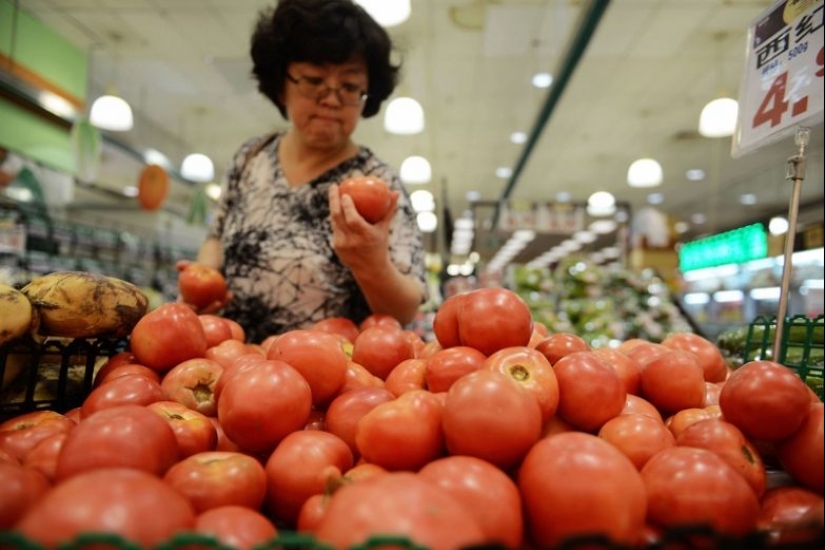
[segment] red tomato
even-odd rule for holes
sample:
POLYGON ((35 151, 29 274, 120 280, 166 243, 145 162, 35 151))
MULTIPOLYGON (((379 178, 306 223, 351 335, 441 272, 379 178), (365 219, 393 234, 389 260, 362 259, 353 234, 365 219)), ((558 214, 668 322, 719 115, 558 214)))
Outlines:
POLYGON ((666 414, 672 414, 684 409, 701 407, 704 401, 705 391, 705 382, 703 372, 694 354, 688 352, 675 350, 662 353, 646 363, 641 372, 641 385, 642 395, 662 412, 666 414))
POLYGON ((472 456, 486 460, 506 470, 516 466, 541 435, 542 425, 541 409, 535 397, 509 377, 499 372, 484 369, 469 374, 455 382, 447 393, 443 414, 443 427, 446 444, 450 454, 472 456))
POLYGON ((532 314, 528 306, 519 295, 508 289, 498 287, 476 289, 463 295, 458 305, 456 316, 457 330, 461 345, 472 347, 488 356, 504 347, 525 346, 529 343, 532 333, 532 314))
POLYGON ((224 366, 224 368, 217 380, 213 389, 214 401, 218 403, 223 388, 228 382, 232 378, 238 373, 248 370, 253 365, 260 362, 266 361, 265 355, 253 352, 239 356, 232 360, 229 364, 224 366))
POLYGON ((208 314, 200 314, 198 317, 204 331, 207 341, 207 346, 210 348, 219 344, 224 341, 233 339, 233 335, 230 326, 225 318, 216 315, 208 314))
POLYGON ((385 326, 375 326, 363 329, 353 344, 352 361, 361 365, 374 375, 385 381, 389 374, 398 364, 407 359, 414 358, 414 348, 401 329, 385 326))
POLYGON ((217 418, 213 417, 208 417, 217 431, 217 443, 214 451, 225 452, 241 452, 241 449, 232 441, 226 435, 217 418))
POLYGON ((266 490, 266 473, 264 467, 256 458, 239 452, 209 451, 192 455, 176 463, 164 474, 163 481, 187 498, 197 513, 229 505, 237 505, 258 510, 264 502, 266 490))
MULTIPOLYGON (((800 486, 778 486, 767 490, 760 500, 760 512, 757 521, 757 530, 769 533, 771 543, 806 542, 802 540, 795 540, 800 534, 815 535, 808 530, 812 527, 821 529, 823 524, 817 522, 807 523, 811 512, 823 505, 823 496, 800 486)), ((808 540, 814 540, 812 535, 808 540)))
POLYGON ((15 458, 18 463, 22 462, 28 452, 43 440, 57 433, 67 433, 73 430, 76 425, 72 420, 61 414, 54 411, 45 410, 43 411, 34 411, 13 417, 0 424, 0 448, 15 458))
POLYGON ((274 539, 278 534, 277 529, 268 518, 256 510, 243 506, 233 506, 229 505, 210 509, 198 515, 195 522, 194 531, 200 533, 213 536, 222 544, 229 548, 240 550, 249 550, 262 545, 274 539))
POLYGON ((584 431, 597 432, 605 422, 620 414, 625 405, 627 396, 624 384, 614 369, 593 352, 574 352, 560 359, 553 367, 559 387, 559 397, 558 414, 569 423, 584 431))
POLYGON ((312 409, 306 425, 304 427, 305 430, 326 430, 326 415, 325 411, 316 409, 312 409))
POLYGON ((227 291, 227 281, 220 271, 210 266, 201 263, 193 262, 178 273, 178 287, 180 295, 184 302, 194 305, 198 309, 202 309, 225 299, 227 291))
POLYGON ((325 513, 316 533, 317 540, 337 548, 350 548, 361 544, 378 533, 387 536, 402 536, 425 548, 433 550, 453 550, 481 543, 484 539, 483 531, 470 511, 445 490, 415 474, 397 471, 341 487, 330 499, 325 513))
POLYGON ((293 367, 307 382, 311 389, 313 406, 326 406, 345 382, 348 358, 336 337, 330 334, 313 330, 292 330, 280 335, 267 351, 267 359, 283 361, 293 367))
POLYGON ((402 361, 391 371, 384 383, 384 388, 397 397, 404 393, 414 390, 419 390, 427 388, 426 376, 428 360, 419 358, 415 358, 402 361))
POLYGON ((352 390, 369 387, 378 388, 382 388, 386 385, 384 381, 371 373, 364 367, 348 359, 346 374, 344 383, 339 390, 335 397, 352 390))
POLYGON ((425 378, 426 388, 433 392, 445 392, 456 380, 469 373, 480 369, 486 359, 485 355, 474 348, 466 346, 456 346, 444 349, 435 353, 426 361, 425 378))
POLYGON ((525 515, 531 530, 533 543, 540 548, 555 547, 564 540, 576 536, 601 534, 618 543, 630 545, 637 541, 645 523, 646 495, 641 476, 627 457, 609 443, 593 435, 579 432, 571 432, 556 435, 538 442, 526 456, 518 474, 518 485, 523 499, 525 515))
POLYGON ((55 474, 58 482, 93 469, 125 467, 142 470, 157 475, 163 475, 178 458, 177 440, 171 427, 155 413, 140 405, 123 405, 97 411, 80 422, 69 434, 63 444, 58 460, 55 474))
POLYGON ((556 415, 543 425, 542 429, 541 438, 547 438, 562 433, 574 431, 578 431, 575 427, 570 424, 557 415, 556 415))
POLYGON ((436 313, 433 320, 433 331, 436 337, 438 343, 441 348, 447 348, 461 345, 461 342, 458 331, 458 313, 460 304, 466 293, 461 293, 449 297, 441 304, 436 313))
POLYGON ((651 458, 641 470, 648 497, 648 520, 667 528, 672 528, 701 525, 709 527, 718 533, 741 536, 754 529, 759 511, 759 505, 757 497, 744 477, 717 454, 708 450, 699 448, 675 446, 663 450, 651 458))
POLYGON ((722 417, 720 406, 708 406, 708 407, 684 409, 669 417, 665 420, 665 424, 670 430, 677 439, 683 431, 693 424, 706 419, 721 419, 722 417))
POLYGON ((648 416, 661 422, 665 422, 661 414, 655 406, 645 399, 636 395, 631 394, 627 394, 626 403, 620 414, 640 414, 648 416))
POLYGON ((675 438, 662 421, 640 414, 622 414, 607 421, 599 431, 598 436, 612 444, 631 460, 635 467, 640 470, 649 459, 661 450, 675 445, 675 438))
POLYGON ((686 351, 690 352, 696 355, 699 363, 703 370, 704 379, 709 382, 721 382, 725 380, 728 374, 728 369, 727 364, 718 347, 708 340, 696 334, 677 332, 669 335, 662 341, 662 345, 672 349, 686 351))
POLYGON ((714 383, 705 381, 705 393, 703 402, 702 406, 704 407, 712 405, 719 405, 719 397, 721 393, 721 389, 725 382, 719 383, 714 383))
POLYGON ((657 343, 634 339, 619 346, 618 351, 626 355, 637 362, 643 370, 649 361, 661 354, 672 350, 669 348, 657 343))
POLYGON ((405 393, 389 402, 379 404, 363 415, 356 428, 355 439, 358 451, 365 461, 378 465, 388 470, 407 470, 416 471, 429 462, 442 456, 444 448, 444 434, 442 430, 442 406, 440 400, 433 394, 425 390, 416 390, 405 393))
POLYGON ((58 457, 67 436, 68 432, 63 433, 56 433, 42 440, 27 453, 22 463, 25 467, 37 470, 44 474, 49 481, 54 481, 58 457))
POLYGON ((213 451, 217 444, 217 431, 212 422, 208 417, 176 401, 158 401, 145 406, 150 410, 156 413, 168 423, 174 432, 178 445, 180 459, 202 452, 213 451))
POLYGON ((185 305, 177 303, 166 303, 144 315, 134 327, 130 336, 130 347, 139 363, 163 373, 183 361, 197 357, 203 357, 208 347, 203 328, 196 313, 185 305))
POLYGON ((324 516, 330 495, 323 493, 313 495, 307 499, 301 509, 296 524, 296 531, 303 533, 315 533, 324 516))
POLYGON ((185 498, 154 475, 133 468, 104 468, 79 474, 57 485, 31 508, 15 528, 28 539, 51 549, 74 539, 81 534, 93 532, 115 534, 142 548, 151 548, 166 542, 176 533, 193 528, 196 517, 191 506, 185 498))
POLYGON ((487 357, 483 364, 483 368, 499 372, 510 377, 536 398, 542 412, 542 423, 547 422, 557 411, 559 400, 559 388, 555 373, 552 366, 542 353, 526 346, 517 346, 502 349, 487 357))
POLYGON ((14 464, 0 463, 0 502, 0 533, 12 529, 15 525, 25 514, 29 510, 51 490, 51 484, 48 478, 40 471, 14 464))
POLYGON ((359 333, 367 329, 376 326, 384 326, 403 330, 403 326, 394 316, 384 313, 372 313, 360 322, 359 326, 359 333))
POLYGON ((548 335, 537 344, 535 349, 543 354, 550 363, 552 365, 565 356, 571 353, 579 351, 592 351, 589 345, 583 338, 571 333, 567 333, 561 332, 548 335))
POLYGON ((246 337, 244 328, 236 321, 231 319, 225 318, 225 322, 229 325, 232 336, 232 339, 242 342, 246 342, 246 337))
POLYGON ((159 384, 161 379, 160 374, 156 371, 145 366, 135 363, 120 364, 108 369, 101 368, 95 376, 93 387, 94 389, 107 382, 123 376, 132 375, 136 375, 143 376, 159 384))
POLYGON ((392 194, 387 184, 378 177, 366 176, 354 176, 346 179, 340 183, 339 189, 342 196, 346 195, 350 196, 359 214, 369 223, 374 224, 382 220, 388 213, 392 203, 392 194))
POLYGON ((306 426, 312 406, 312 395, 310 386, 298 371, 283 361, 265 360, 253 363, 247 370, 236 372, 223 387, 218 400, 218 419, 227 436, 244 451, 256 453, 270 453, 285 436, 306 426))
POLYGON ((823 414, 825 410, 825 405, 819 403, 811 405, 807 416, 800 427, 786 439, 778 442, 776 450, 779 461, 785 471, 801 484, 822 494, 825 487, 823 480, 825 473, 825 443, 823 414))
POLYGON ((330 403, 326 413, 326 430, 337 436, 347 444, 355 457, 360 456, 355 437, 357 424, 364 415, 380 404, 389 402, 395 399, 395 395, 383 388, 376 388, 367 387, 347 392, 338 396, 330 403))
POLYGON ((224 370, 218 362, 205 358, 194 358, 181 362, 175 366, 164 375, 160 385, 163 391, 164 399, 175 401, 206 416, 215 416, 217 411, 215 393, 215 387, 224 370))
POLYGON ((143 406, 164 399, 164 393, 159 382, 138 374, 131 374, 112 379, 92 390, 82 404, 80 413, 81 419, 87 418, 92 414, 103 409, 130 404, 143 406))
POLYGON ((524 523, 520 493, 514 481, 502 471, 488 462, 477 458, 466 456, 448 456, 429 463, 419 471, 419 476, 432 482, 445 490, 461 503, 472 513, 483 530, 486 541, 500 543, 505 548, 516 549, 522 547, 524 523))
POLYGON ((765 466, 756 448, 734 425, 719 419, 709 419, 699 421, 687 427, 676 439, 676 445, 703 448, 716 453, 739 472, 750 485, 758 498, 764 493, 766 486, 766 473, 765 466))
POLYGON ((265 359, 265 354, 254 351, 251 351, 248 345, 240 341, 234 339, 226 340, 215 346, 209 347, 204 355, 205 358, 215 361, 225 369, 238 357, 249 354, 256 354, 265 359))
POLYGON ((347 444, 340 438, 330 433, 322 431, 298 431, 290 434, 280 442, 267 461, 265 467, 267 479, 266 485, 267 491, 266 503, 267 509, 275 518, 292 525, 296 523, 302 506, 312 495, 324 492, 326 480, 322 473, 328 466, 334 466, 341 472, 353 467, 353 456, 347 444))
POLYGON ((313 330, 320 330, 320 331, 343 336, 349 342, 353 344, 360 331, 357 324, 351 319, 344 317, 330 317, 316 322, 312 327, 313 330))
POLYGON ((639 395, 641 391, 641 374, 642 368, 637 361, 631 358, 615 349, 609 348, 601 348, 592 350, 615 370, 624 383, 627 394, 639 395))
POLYGON ((811 402, 807 386, 791 369, 775 362, 761 360, 747 363, 734 371, 725 383, 720 393, 719 402, 725 420, 735 425, 749 438, 775 442, 791 435, 802 425, 808 415, 811 402))
POLYGON ((433 341, 426 342, 423 348, 419 352, 417 358, 424 359, 428 359, 437 352, 443 349, 439 342, 436 340, 431 340, 433 341))

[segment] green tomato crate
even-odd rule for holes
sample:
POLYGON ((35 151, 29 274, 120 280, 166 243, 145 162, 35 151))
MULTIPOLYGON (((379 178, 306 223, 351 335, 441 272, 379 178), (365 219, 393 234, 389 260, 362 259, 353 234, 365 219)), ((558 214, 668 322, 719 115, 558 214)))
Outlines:
POLYGON ((742 358, 743 362, 758 360, 768 360, 775 361, 792 369, 805 381, 821 400, 823 400, 823 367, 825 367, 825 351, 823 351, 823 335, 825 331, 825 316, 810 317, 799 315, 786 318, 779 348, 779 357, 773 357, 777 321, 775 317, 758 316, 748 327, 746 341, 742 358))

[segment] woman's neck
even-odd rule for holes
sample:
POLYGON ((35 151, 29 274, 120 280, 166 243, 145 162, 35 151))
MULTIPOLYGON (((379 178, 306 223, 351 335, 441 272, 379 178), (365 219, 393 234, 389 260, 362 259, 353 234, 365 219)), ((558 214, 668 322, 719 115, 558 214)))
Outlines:
POLYGON ((290 131, 286 133, 280 143, 278 153, 281 167, 287 179, 292 187, 298 187, 310 181, 349 158, 353 157, 358 152, 358 148, 353 142, 349 140, 340 147, 334 148, 316 148, 308 146, 297 135, 290 131))

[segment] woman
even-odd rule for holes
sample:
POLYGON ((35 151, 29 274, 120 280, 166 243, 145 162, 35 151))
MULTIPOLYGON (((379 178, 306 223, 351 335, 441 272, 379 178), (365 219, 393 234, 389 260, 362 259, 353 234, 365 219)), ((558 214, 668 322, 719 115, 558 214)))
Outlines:
POLYGON ((250 139, 236 152, 210 231, 198 254, 197 261, 223 270, 230 290, 223 314, 241 323, 252 343, 295 328, 307 327, 326 317, 344 316, 358 323, 371 313, 388 313, 406 325, 426 298, 424 255, 421 236, 407 195, 393 170, 366 148, 355 144, 351 137, 361 117, 374 116, 395 87, 399 67, 390 61, 392 46, 389 36, 361 7, 348 0, 282 0, 274 10, 262 12, 251 39, 252 68, 260 90, 292 124, 287 132, 250 139), (393 190, 392 207, 386 217, 372 226, 359 216, 350 197, 339 194, 338 184, 350 176, 368 175, 383 179, 393 190))

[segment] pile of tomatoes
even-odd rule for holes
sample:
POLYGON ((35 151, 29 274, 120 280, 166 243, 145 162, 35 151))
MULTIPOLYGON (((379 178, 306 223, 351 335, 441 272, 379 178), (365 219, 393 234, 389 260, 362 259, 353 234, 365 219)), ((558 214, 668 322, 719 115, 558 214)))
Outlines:
POLYGON ((93 388, 79 409, 68 411, 35 411, 5 421, 0 427, 0 530, 17 531, 26 539, 51 548, 85 533, 112 533, 149 548, 182 533, 201 533, 234 548, 253 548, 289 531, 307 532, 322 544, 345 549, 375 536, 397 535, 428 548, 454 549, 489 543, 505 548, 552 548, 577 537, 595 536, 631 548, 648 548, 673 529, 698 525, 732 538, 760 532, 772 545, 822 534, 823 515, 823 404, 791 370, 774 362, 755 361, 731 372, 715 344, 695 334, 675 333, 658 343, 630 339, 616 348, 594 349, 573 333, 548 333, 516 294, 500 287, 470 291, 447 299, 434 317, 434 341, 427 342, 386 315, 374 314, 359 325, 338 317, 250 344, 237 324, 216 315, 198 315, 182 304, 166 304, 147 314, 132 330, 129 350, 111 357, 96 373, 93 388), (782 483, 772 482, 771 470, 781 471, 782 483))

